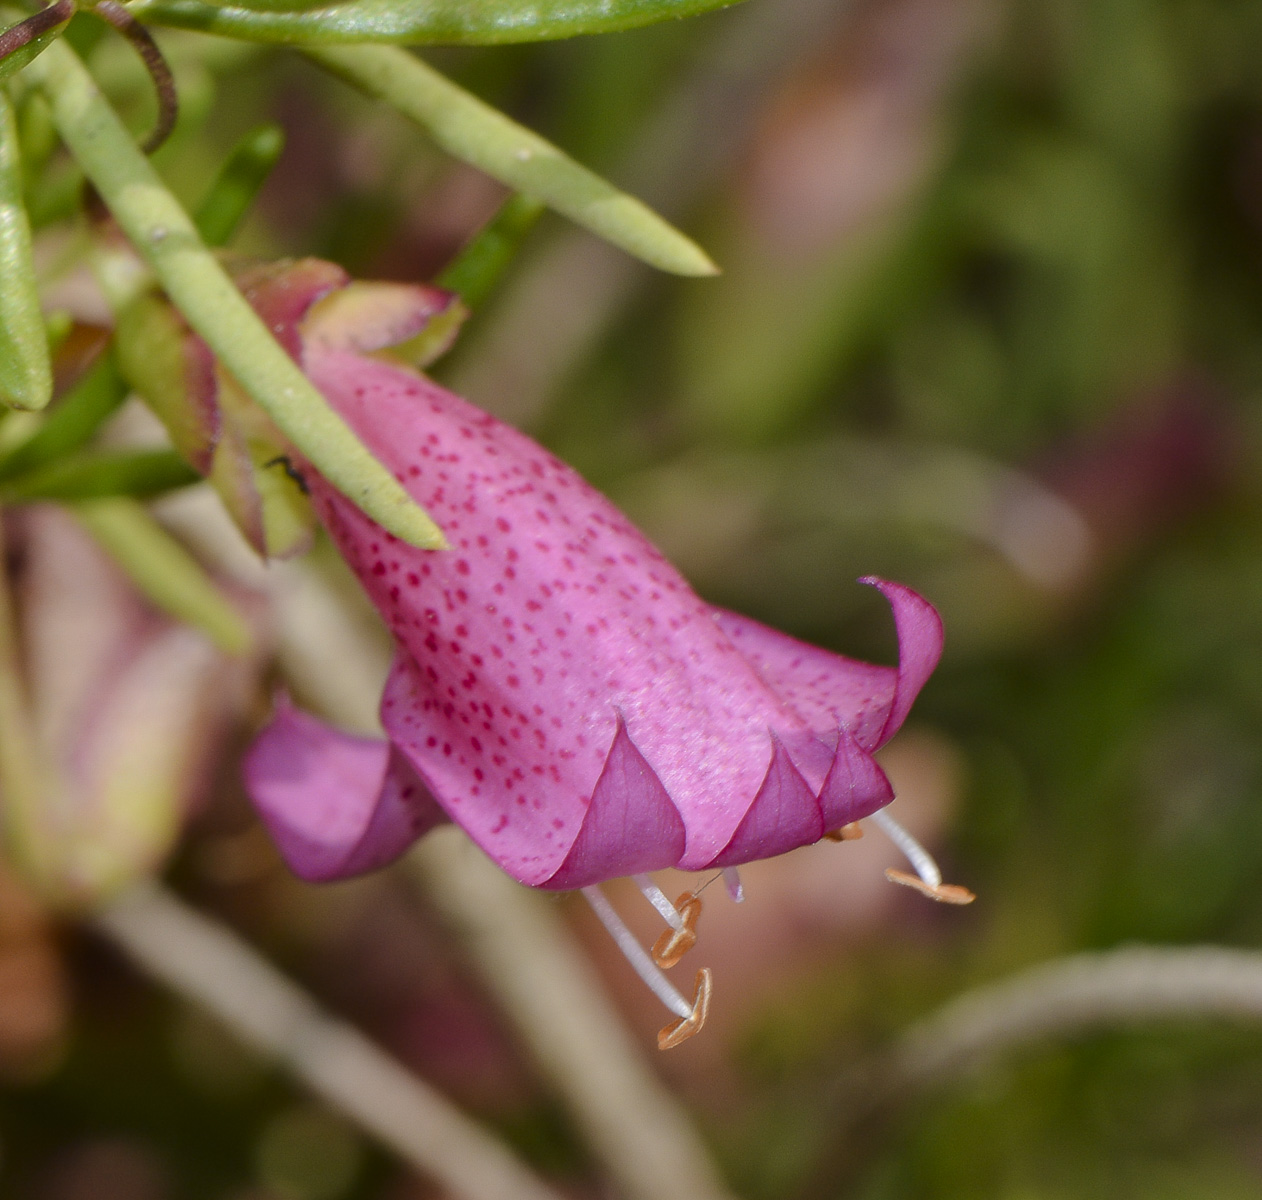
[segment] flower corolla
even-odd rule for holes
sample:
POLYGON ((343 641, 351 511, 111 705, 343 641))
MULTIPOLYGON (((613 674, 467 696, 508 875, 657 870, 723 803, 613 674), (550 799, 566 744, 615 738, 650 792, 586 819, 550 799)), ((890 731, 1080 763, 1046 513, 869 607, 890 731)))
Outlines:
MULTIPOLYGON (((354 432, 443 528, 451 549, 422 551, 395 540, 310 469, 302 466, 316 512, 391 630, 397 651, 379 711, 387 740, 352 737, 282 703, 246 759, 247 788, 287 861, 304 879, 329 880, 381 866, 439 821, 454 820, 509 875, 534 888, 571 889, 663 868, 727 868, 809 844, 884 807, 894 793, 872 754, 898 730, 942 652, 942 626, 933 606, 903 585, 870 578, 892 607, 899 640, 899 667, 875 666, 830 653, 706 603, 611 502, 539 444, 404 366, 363 352, 378 347, 341 326, 327 299, 303 320, 296 349, 304 370, 354 432)), ((254 302, 267 314, 267 287, 254 287, 254 302)), ((287 291, 286 313, 302 312, 287 291)))

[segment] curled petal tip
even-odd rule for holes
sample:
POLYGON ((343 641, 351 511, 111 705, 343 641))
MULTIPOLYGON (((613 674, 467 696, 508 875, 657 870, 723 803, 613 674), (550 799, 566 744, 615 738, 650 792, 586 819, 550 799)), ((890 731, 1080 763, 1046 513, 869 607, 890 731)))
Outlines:
POLYGON ((884 745, 903 724, 915 698, 935 668, 942 655, 944 633, 942 620, 935 607, 917 593, 904 585, 872 576, 863 576, 859 582, 875 587, 882 593, 893 610, 900 648, 900 659, 893 702, 876 746, 884 745))
POLYGON ((712 976, 709 968, 701 968, 696 974, 696 987, 692 1011, 686 1016, 662 1028, 658 1034, 658 1050, 671 1049, 692 1037, 702 1029, 708 1014, 712 987, 712 976))
POLYGON ((932 885, 913 874, 888 867, 885 871, 886 878, 894 883, 913 888, 929 898, 939 902, 961 906, 971 904, 976 898, 974 893, 962 886, 942 883, 932 885))

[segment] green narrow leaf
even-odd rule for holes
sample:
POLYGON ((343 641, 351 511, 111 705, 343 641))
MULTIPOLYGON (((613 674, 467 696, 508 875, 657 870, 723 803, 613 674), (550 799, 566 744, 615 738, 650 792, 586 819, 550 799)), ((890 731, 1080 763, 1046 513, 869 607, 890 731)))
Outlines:
POLYGON ((130 240, 148 262, 170 298, 223 364, 323 476, 387 531, 413 545, 434 549, 447 548, 441 531, 394 477, 369 453, 272 336, 199 236, 190 218, 156 174, 73 50, 61 39, 27 67, 27 75, 47 96, 59 133, 130 240))
POLYGON ((22 198, 22 178, 16 117, 7 95, 0 89, 0 401, 16 409, 37 410, 46 406, 52 395, 52 377, 47 337, 40 309, 32 254, 30 226, 22 198))
POLYGON ((371 96, 379 98, 422 126, 442 149, 523 193, 533 196, 631 254, 663 270, 687 276, 714 275, 718 269, 699 246, 634 197, 624 193, 540 137, 434 71, 413 54, 392 46, 351 45, 332 47, 303 47, 306 53, 324 67, 371 96))
POLYGON ((141 20, 245 39, 273 42, 332 42, 365 41, 406 43, 485 44, 536 41, 623 30, 704 13, 729 6, 734 0, 480 0, 352 0, 320 6, 276 0, 239 4, 211 4, 193 0, 138 0, 128 7, 141 20))
POLYGON ((113 499, 76 504, 71 510, 104 549, 111 555, 137 586, 157 607, 182 621, 201 629, 222 649, 233 654, 244 652, 251 644, 250 630, 241 614, 187 550, 169 534, 135 500, 113 499))
MULTIPOLYGON (((29 17, 20 20, 0 34, 0 84, 17 73, 61 34, 76 10, 73 0, 56 0, 51 4, 29 17)), ((4 14, 5 18, 15 19, 17 14, 11 11, 4 14)))
POLYGON ((518 194, 509 197, 487 225, 479 231, 435 280, 438 286, 458 294, 468 307, 477 308, 490 293, 514 257, 521 243, 545 209, 545 205, 533 197, 518 194))
POLYGON ((0 502, 9 504, 51 500, 69 501, 121 496, 145 498, 200 482, 202 477, 172 450, 144 450, 140 451, 88 451, 71 455, 0 483, 0 502))
POLYGON ((119 373, 114 352, 110 346, 88 373, 52 411, 42 425, 29 438, 13 447, 9 453, 0 458, 0 480, 6 480, 42 467, 83 447, 122 403, 127 394, 127 388, 119 373))
POLYGON ((283 151, 285 139, 283 129, 275 124, 267 124, 250 131, 235 146, 195 215, 195 224, 204 242, 210 246, 224 246, 230 241, 283 151))

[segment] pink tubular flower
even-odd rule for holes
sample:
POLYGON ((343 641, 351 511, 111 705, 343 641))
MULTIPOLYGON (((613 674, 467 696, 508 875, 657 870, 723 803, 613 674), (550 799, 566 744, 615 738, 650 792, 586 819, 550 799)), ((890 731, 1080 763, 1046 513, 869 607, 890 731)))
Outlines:
MULTIPOLYGON (((869 578, 892 606, 901 650, 897 670, 837 656, 705 603, 613 504, 535 442, 407 368, 362 353, 377 346, 342 327, 327 299, 301 326, 301 364, 332 405, 443 528, 452 549, 426 552, 395 541, 313 472, 307 481, 316 511, 391 629, 397 652, 380 711, 388 742, 351 737, 283 704, 245 763, 248 789, 286 859, 303 878, 323 881, 381 866, 439 821, 454 820, 502 869, 527 886, 565 890, 666 867, 727 868, 803 846, 883 808, 894 796, 872 753, 896 733, 942 652, 941 622, 928 602, 899 584, 869 578)), ((679 932, 679 914, 661 896, 663 913, 679 932)), ((254 288, 255 304, 268 313, 267 287, 254 288)))

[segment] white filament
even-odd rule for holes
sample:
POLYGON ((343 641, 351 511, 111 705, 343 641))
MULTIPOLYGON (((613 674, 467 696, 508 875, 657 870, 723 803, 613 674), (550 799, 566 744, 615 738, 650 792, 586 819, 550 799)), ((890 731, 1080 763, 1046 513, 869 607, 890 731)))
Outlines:
POLYGON ((643 949, 599 888, 593 885, 581 888, 582 893, 620 950, 641 979, 664 1005, 679 1018, 686 1018, 692 1015, 693 1008, 655 965, 648 953, 643 949))
POLYGON ((743 886, 737 869, 732 867, 722 869, 723 878, 729 895, 734 902, 741 903, 744 898, 743 886))
POLYGON ((876 823, 906 857, 921 880, 931 889, 939 887, 942 882, 941 872, 932 856, 911 834, 889 815, 886 810, 879 810, 870 815, 870 820, 876 823))
POLYGON ((685 927, 685 922, 676 908, 658 886, 645 874, 637 874, 632 877, 645 897, 675 931, 682 932, 685 927))

